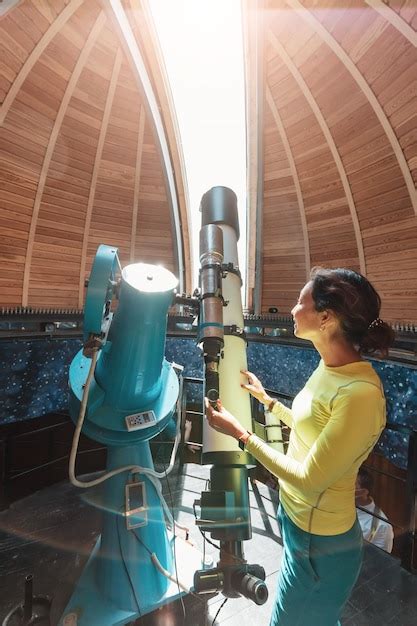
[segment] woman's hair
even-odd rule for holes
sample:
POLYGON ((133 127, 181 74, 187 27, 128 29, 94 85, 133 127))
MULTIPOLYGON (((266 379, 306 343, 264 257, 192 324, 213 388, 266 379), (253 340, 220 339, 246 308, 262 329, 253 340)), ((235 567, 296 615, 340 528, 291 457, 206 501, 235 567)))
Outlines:
POLYGON ((316 310, 323 311, 327 309, 333 311, 339 320, 346 339, 353 345, 357 345, 361 353, 386 356, 394 338, 394 332, 390 325, 380 319, 381 298, 372 285, 364 276, 352 270, 340 268, 330 269, 315 266, 311 271, 312 295, 316 310))

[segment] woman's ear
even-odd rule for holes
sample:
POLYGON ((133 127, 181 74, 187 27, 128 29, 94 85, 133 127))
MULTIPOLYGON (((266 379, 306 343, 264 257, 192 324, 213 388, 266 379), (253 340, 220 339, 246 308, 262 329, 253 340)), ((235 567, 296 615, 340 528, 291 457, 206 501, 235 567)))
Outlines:
POLYGON ((332 310, 325 310, 321 312, 320 330, 331 330, 329 329, 335 325, 333 324, 337 321, 337 317, 335 314, 332 310))
POLYGON ((330 319, 330 315, 329 311, 325 310, 321 312, 321 326, 325 326, 329 321, 330 319))
POLYGON ((329 323, 333 322, 338 321, 339 318, 333 310, 329 309, 330 310, 324 310, 322 313, 323 317, 322 318, 322 323, 328 324, 329 323))

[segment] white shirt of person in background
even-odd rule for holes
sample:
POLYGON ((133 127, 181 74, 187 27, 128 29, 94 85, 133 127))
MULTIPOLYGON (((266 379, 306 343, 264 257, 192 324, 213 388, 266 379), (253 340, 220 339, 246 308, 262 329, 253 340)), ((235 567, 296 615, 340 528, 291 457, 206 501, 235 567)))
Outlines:
POLYGON ((386 516, 376 504, 371 496, 371 492, 373 485, 372 476, 365 468, 361 468, 358 475, 355 488, 355 502, 357 507, 357 515, 362 531, 365 540, 390 553, 392 551, 394 535, 392 526, 388 521, 384 521, 373 515, 373 513, 387 520, 386 516))

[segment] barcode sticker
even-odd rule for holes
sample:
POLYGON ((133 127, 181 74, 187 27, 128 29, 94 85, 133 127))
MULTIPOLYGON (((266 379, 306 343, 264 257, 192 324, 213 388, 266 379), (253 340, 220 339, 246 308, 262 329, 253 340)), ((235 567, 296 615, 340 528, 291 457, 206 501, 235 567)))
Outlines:
POLYGON ((128 431, 133 431, 144 428, 152 426, 156 423, 156 417, 154 411, 144 411, 146 412, 136 413, 125 417, 126 424, 128 431))

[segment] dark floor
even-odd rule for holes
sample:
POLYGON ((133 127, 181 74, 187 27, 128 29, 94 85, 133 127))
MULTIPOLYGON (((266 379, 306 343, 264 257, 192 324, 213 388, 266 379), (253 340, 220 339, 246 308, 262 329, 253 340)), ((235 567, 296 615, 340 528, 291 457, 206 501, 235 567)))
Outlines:
MULTIPOLYGON (((88 503, 89 494, 66 483, 48 488, 18 502, 9 509, 0 513, 0 622, 13 606, 22 600, 25 574, 34 573, 34 595, 49 595, 52 599, 52 626, 56 625, 98 534, 100 519, 100 512, 88 503)), ((372 546, 367 546, 361 575, 343 616, 342 626, 378 626, 388 624, 399 626, 415 626, 417 622, 417 578, 403 570, 396 559, 372 546)), ((215 623, 227 626, 268 626, 282 550, 278 527, 275 518, 277 494, 260 483, 254 483, 251 489, 253 539, 244 543, 247 562, 261 564, 265 568, 270 596, 267 603, 260 607, 244 598, 228 600, 221 610, 215 623)), ((193 504, 205 487, 209 469, 189 463, 181 471, 177 468, 169 477, 169 490, 166 484, 164 488, 169 505, 172 494, 178 521, 189 526, 191 537, 199 548, 203 551, 203 539, 194 523, 193 504)), ((182 614, 182 607, 176 607, 176 616, 161 622, 170 626, 210 626, 224 599, 220 594, 208 600, 208 616, 196 619, 195 604, 199 599, 192 600, 194 607, 186 602, 186 618, 182 614)), ((217 556, 216 549, 206 543, 205 553, 217 556)), ((153 624, 148 615, 146 626, 153 624)), ((202 607, 200 614, 205 615, 202 607)))

